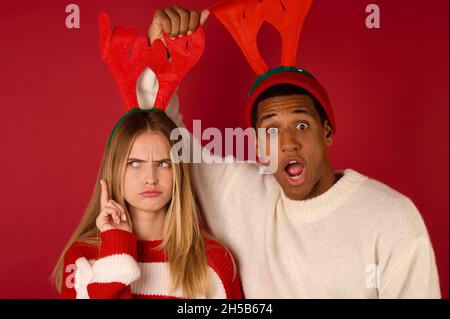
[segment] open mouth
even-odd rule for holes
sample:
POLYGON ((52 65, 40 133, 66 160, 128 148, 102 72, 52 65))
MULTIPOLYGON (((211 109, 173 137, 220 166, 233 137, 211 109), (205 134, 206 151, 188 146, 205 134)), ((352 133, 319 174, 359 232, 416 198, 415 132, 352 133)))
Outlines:
POLYGON ((305 179, 306 167, 298 160, 290 160, 285 166, 284 170, 285 176, 288 182, 293 185, 299 185, 303 183, 305 179))

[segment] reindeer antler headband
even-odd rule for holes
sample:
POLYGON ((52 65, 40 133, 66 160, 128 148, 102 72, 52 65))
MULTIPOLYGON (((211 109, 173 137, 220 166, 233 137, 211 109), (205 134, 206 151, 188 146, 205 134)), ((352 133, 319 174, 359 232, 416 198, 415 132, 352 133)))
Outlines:
POLYGON ((320 83, 306 70, 295 67, 298 45, 303 24, 313 0, 223 0, 208 8, 222 23, 229 31, 241 49, 250 65, 258 77, 250 93, 250 97, 246 109, 248 125, 251 125, 251 110, 258 96, 267 89, 275 85, 284 83, 298 86, 307 90, 318 99, 325 111, 334 131, 336 127, 334 116, 327 93, 320 83), (269 69, 259 51, 257 44, 257 35, 264 21, 269 23, 279 31, 282 41, 282 45, 280 66, 269 69))
POLYGON ((113 130, 108 141, 109 145, 116 130, 129 115, 136 112, 164 112, 175 90, 190 69, 198 62, 204 51, 205 41, 203 30, 200 26, 193 34, 172 40, 166 34, 164 37, 167 48, 161 40, 156 40, 150 47, 146 36, 139 37, 135 28, 128 29, 121 26, 115 27, 112 32, 108 15, 102 12, 99 17, 100 49, 101 56, 109 68, 123 99, 128 112, 122 117, 113 130), (153 71, 159 84, 157 95, 154 105, 139 108, 136 90, 137 80, 146 67, 153 71))

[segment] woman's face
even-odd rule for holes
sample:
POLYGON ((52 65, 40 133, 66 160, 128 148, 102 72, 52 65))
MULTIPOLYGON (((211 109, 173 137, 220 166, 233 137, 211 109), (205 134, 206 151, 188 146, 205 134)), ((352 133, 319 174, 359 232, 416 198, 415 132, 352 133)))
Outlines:
POLYGON ((158 211, 166 206, 170 201, 172 197, 173 177, 170 156, 170 145, 166 138, 159 132, 155 131, 143 133, 137 136, 133 144, 129 155, 127 161, 124 178, 124 196, 131 209, 149 212, 153 212, 158 211))

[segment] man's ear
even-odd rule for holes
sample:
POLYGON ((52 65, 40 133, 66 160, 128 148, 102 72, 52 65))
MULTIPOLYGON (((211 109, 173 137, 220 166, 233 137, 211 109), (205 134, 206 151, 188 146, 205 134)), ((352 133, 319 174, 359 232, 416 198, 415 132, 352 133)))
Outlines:
POLYGON ((333 130, 328 120, 325 120, 323 126, 323 133, 324 143, 328 146, 332 145, 334 139, 334 135, 333 130))

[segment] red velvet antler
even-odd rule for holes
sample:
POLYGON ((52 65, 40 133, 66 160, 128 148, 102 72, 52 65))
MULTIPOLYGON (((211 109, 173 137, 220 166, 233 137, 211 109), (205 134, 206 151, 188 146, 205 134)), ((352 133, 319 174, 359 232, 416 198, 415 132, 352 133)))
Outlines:
POLYGON ((176 88, 190 69, 198 62, 204 50, 205 43, 203 30, 199 27, 192 35, 172 40, 166 35, 167 50, 161 40, 157 40, 149 47, 147 37, 138 37, 136 29, 127 29, 121 26, 117 27, 111 32, 110 20, 107 14, 102 12, 99 17, 100 48, 101 56, 109 68, 125 102, 127 109, 138 107, 136 88, 137 81, 144 68, 148 67, 155 73, 159 83, 159 88, 154 107, 165 110, 176 88))
POLYGON ((280 33, 282 40, 281 65, 286 66, 294 66, 296 62, 296 57, 300 34, 304 20, 312 3, 312 0, 224 0, 211 6, 209 10, 222 22, 232 35, 242 50, 252 68, 258 76, 266 72, 268 68, 261 55, 258 49, 257 42, 257 35, 262 24, 266 22, 274 26, 280 33))
POLYGON ((159 108, 165 108, 168 104, 172 95, 181 81, 189 71, 198 61, 202 55, 205 47, 205 42, 203 29, 200 26, 193 34, 172 40, 166 34, 164 37, 167 44, 167 48, 170 58, 168 56, 163 42, 159 40, 154 42, 151 48, 146 48, 143 52, 142 57, 145 65, 152 69, 156 76, 159 83, 159 88, 154 107, 159 108))
POLYGON ((120 26, 116 27, 111 31, 110 19, 106 13, 102 12, 99 17, 100 51, 102 57, 104 61, 110 69, 126 105, 128 109, 138 106, 136 91, 136 82, 144 66, 140 57, 141 53, 140 46, 135 44, 142 41, 144 39, 138 39, 136 29, 128 29, 120 26))

